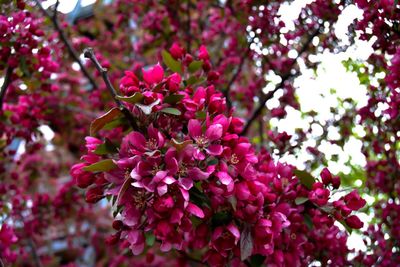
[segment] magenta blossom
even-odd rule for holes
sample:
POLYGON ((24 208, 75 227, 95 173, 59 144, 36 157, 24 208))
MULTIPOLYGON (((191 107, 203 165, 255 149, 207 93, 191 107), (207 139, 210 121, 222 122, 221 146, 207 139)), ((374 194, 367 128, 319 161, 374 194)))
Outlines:
POLYGON ((223 128, 221 124, 213 124, 207 128, 204 134, 201 125, 200 121, 194 119, 190 119, 188 125, 188 129, 190 137, 194 140, 194 144, 195 150, 193 155, 195 159, 200 160, 204 160, 206 157, 205 152, 210 155, 215 156, 221 155, 223 148, 218 142, 222 136, 222 132, 223 128))
POLYGON ((143 78, 146 83, 150 85, 152 85, 158 83, 162 81, 164 76, 164 71, 160 64, 158 64, 154 66, 147 69, 148 70, 142 69, 143 78))

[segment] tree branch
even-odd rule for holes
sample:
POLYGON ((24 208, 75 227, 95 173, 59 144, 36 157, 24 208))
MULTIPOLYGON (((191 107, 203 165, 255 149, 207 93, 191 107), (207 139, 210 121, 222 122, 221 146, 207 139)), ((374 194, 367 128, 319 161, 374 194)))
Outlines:
POLYGON ((36 246, 32 238, 30 237, 28 240, 28 246, 30 247, 32 254, 34 262, 34 265, 37 267, 41 267, 43 266, 41 262, 39 255, 38 257, 36 246))
POLYGON ((104 81, 109 92, 120 110, 126 118, 130 124, 133 129, 138 131, 139 129, 135 119, 132 114, 126 107, 117 97, 117 93, 110 80, 107 73, 107 69, 102 67, 95 55, 93 49, 91 48, 85 48, 84 51, 84 56, 92 61, 96 68, 100 73, 104 81))
POLYGON ((191 53, 191 41, 192 37, 191 32, 191 21, 190 8, 191 2, 192 1, 188 0, 186 14, 187 12, 187 52, 190 53, 191 53))
POLYGON ((69 54, 73 59, 79 66, 81 70, 84 75, 88 80, 92 86, 92 89, 97 89, 98 87, 94 79, 87 69, 81 61, 77 52, 69 41, 59 22, 57 18, 57 9, 59 2, 58 0, 56 3, 56 7, 53 14, 52 14, 41 5, 40 0, 34 0, 36 4, 39 8, 45 15, 46 17, 50 19, 53 24, 54 27, 58 33, 60 38, 66 47, 69 54))
POLYGON ((290 65, 289 70, 285 75, 281 76, 281 81, 273 90, 269 92, 264 96, 260 102, 259 106, 257 108, 252 114, 243 129, 241 133, 241 135, 246 135, 250 127, 255 120, 261 113, 265 106, 266 102, 272 98, 277 90, 281 88, 285 83, 285 82, 294 75, 290 73, 290 71, 296 63, 298 58, 308 49, 308 47, 312 41, 313 38, 318 35, 322 26, 322 24, 320 24, 316 30, 308 37, 306 41, 302 47, 298 52, 298 56, 294 59, 290 65))
POLYGON ((224 96, 225 96, 228 108, 229 109, 231 108, 232 104, 230 99, 229 94, 231 87, 236 80, 240 74, 244 65, 244 63, 251 50, 251 48, 250 48, 253 41, 253 38, 249 43, 247 48, 245 52, 242 56, 238 67, 236 70, 236 71, 229 82, 228 81, 227 87, 224 92, 224 96))
POLYGON ((2 110, 2 106, 7 89, 11 82, 11 77, 13 70, 13 68, 9 67, 7 67, 4 78, 3 85, 1 86, 0 97, 0 111, 2 110))
POLYGON ((53 12, 52 20, 57 20, 57 16, 58 12, 57 12, 59 4, 60 4, 59 0, 57 0, 54 7, 53 12))

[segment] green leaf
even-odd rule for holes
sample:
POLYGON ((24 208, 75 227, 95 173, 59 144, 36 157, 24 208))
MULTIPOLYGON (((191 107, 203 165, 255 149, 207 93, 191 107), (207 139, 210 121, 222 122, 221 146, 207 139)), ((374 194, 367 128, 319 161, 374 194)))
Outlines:
POLYGON ((246 224, 243 229, 241 234, 240 241, 241 260, 244 261, 249 257, 251 256, 253 249, 253 239, 251 233, 251 228, 250 226, 246 224))
POLYGON ((112 120, 120 115, 121 115, 121 111, 117 108, 113 108, 103 115, 97 118, 91 123, 90 128, 90 135, 92 136, 94 135, 100 130, 108 123, 112 121, 112 120))
POLYGON ((121 200, 124 194, 130 186, 132 181, 133 181, 130 176, 129 176, 125 178, 124 182, 119 191, 117 197, 116 204, 117 206, 120 205, 121 200))
POLYGON ((152 108, 160 103, 160 99, 157 99, 157 100, 149 105, 137 104, 135 105, 140 109, 141 109, 144 114, 146 115, 150 115, 152 111, 152 108))
POLYGON ((160 111, 164 113, 180 116, 178 115, 181 115, 181 111, 175 108, 173 108, 167 107, 169 108, 165 108, 160 111))
POLYGON ((212 159, 207 160, 206 164, 209 166, 218 164, 218 159, 216 158, 210 158, 212 159))
POLYGON ((205 111, 200 111, 196 112, 196 118, 199 119, 205 119, 207 114, 206 113, 205 111))
POLYGON ((118 152, 118 151, 115 145, 108 139, 106 139, 104 143, 100 145, 99 144, 94 152, 94 153, 98 155, 104 155, 118 152))
POLYGON ((232 216, 230 213, 226 212, 218 212, 213 215, 211 220, 212 224, 213 227, 217 227, 223 225, 224 225, 230 222, 232 218, 232 216))
POLYGON ((193 61, 189 64, 188 69, 191 73, 195 72, 201 68, 203 63, 202 61, 193 61))
POLYGON ((196 78, 198 77, 192 76, 190 77, 188 77, 190 78, 186 80, 187 85, 192 85, 204 82, 205 80, 206 82, 206 78, 204 77, 196 78))
POLYGON ((173 94, 171 95, 170 95, 164 98, 163 102, 166 103, 171 104, 175 104, 177 103, 184 98, 184 95, 177 94, 173 94))
POLYGON ((155 241, 155 236, 154 234, 150 232, 146 232, 145 234, 146 244, 150 247, 154 245, 155 241))
POLYGON ((259 254, 257 254, 250 257, 250 266, 253 267, 259 267, 263 266, 263 264, 266 258, 267 257, 259 254))
POLYGON ((102 129, 107 130, 111 130, 124 125, 126 121, 125 120, 122 116, 121 118, 116 118, 118 119, 113 120, 105 125, 104 125, 102 129))
POLYGON ((309 229, 310 230, 314 229, 313 228, 313 223, 311 218, 308 214, 304 214, 304 222, 309 229))
POLYGON ((112 159, 105 159, 107 160, 103 160, 90 165, 83 168, 83 170, 91 172, 97 172, 108 171, 113 169, 117 167, 116 166, 112 159))
POLYGON ((305 171, 299 170, 294 170, 294 174, 298 177, 301 183, 302 184, 308 188, 308 189, 312 189, 312 185, 315 183, 315 179, 312 175, 305 171))
POLYGON ((200 207, 209 207, 211 206, 211 202, 209 198, 202 192, 201 186, 199 182, 195 183, 195 186, 190 189, 189 192, 190 201, 200 207))
POLYGON ((182 73, 182 67, 181 62, 178 61, 173 58, 170 53, 165 50, 163 50, 162 53, 163 62, 164 62, 166 66, 174 72, 182 73))
POLYGON ((20 60, 20 66, 21 70, 25 77, 31 78, 30 77, 32 76, 28 68, 27 64, 26 59, 25 57, 21 57, 20 60))
POLYGON ((143 95, 141 93, 137 92, 131 96, 127 97, 121 96, 116 96, 117 99, 133 104, 135 104, 141 102, 143 98, 143 95))
POLYGON ((300 205, 308 201, 308 198, 306 197, 299 197, 295 199, 295 203, 296 205, 300 205))

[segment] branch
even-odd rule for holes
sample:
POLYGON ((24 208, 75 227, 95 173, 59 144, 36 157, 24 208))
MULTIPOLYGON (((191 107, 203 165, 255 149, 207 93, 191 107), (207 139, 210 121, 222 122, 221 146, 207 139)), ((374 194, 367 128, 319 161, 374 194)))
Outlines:
POLYGON ((8 67, 5 74, 3 84, 1 88, 0 95, 0 111, 2 110, 2 106, 7 89, 11 82, 11 76, 14 68, 8 67))
POLYGON ((57 20, 57 16, 58 12, 57 12, 59 4, 60 4, 59 0, 57 0, 54 7, 53 12, 52 20, 57 20))
POLYGON ((264 143, 264 135, 263 137, 264 131, 264 123, 262 115, 261 117, 260 115, 258 119, 259 121, 259 131, 260 143, 260 147, 263 147, 264 143))
POLYGON ((84 49, 84 56, 92 61, 96 68, 100 73, 104 81, 109 92, 114 100, 114 101, 120 110, 126 118, 130 124, 133 129, 138 131, 139 129, 135 119, 132 114, 126 107, 118 98, 117 100, 117 93, 110 80, 107 73, 107 69, 102 67, 95 55, 93 50, 94 49, 89 47, 84 49))
POLYGON ((41 5, 40 0, 34 0, 36 4, 39 8, 45 15, 46 17, 50 19, 53 24, 54 27, 58 33, 60 38, 65 45, 69 54, 73 59, 80 67, 81 70, 84 75, 89 81, 92 86, 93 89, 97 89, 98 87, 94 79, 87 69, 81 61, 77 52, 69 41, 59 22, 57 18, 57 9, 59 2, 60 1, 57 1, 55 7, 56 7, 53 14, 50 14, 48 10, 44 9, 45 8, 41 5))
POLYGON ((187 11, 186 9, 187 15, 187 52, 190 53, 191 53, 191 41, 192 37, 191 32, 191 20, 190 9, 191 1, 189 0, 187 4, 187 11))
POLYGON ((245 53, 242 56, 239 65, 231 79, 228 83, 227 87, 224 92, 224 96, 225 96, 228 108, 229 109, 230 109, 232 105, 231 101, 229 97, 229 94, 231 87, 235 81, 238 77, 241 72, 244 65, 244 63, 251 50, 251 48, 250 48, 253 41, 253 38, 249 43, 245 53))
POLYGON ((281 81, 273 90, 269 92, 264 96, 260 102, 260 104, 257 108, 252 114, 243 129, 241 133, 241 135, 246 135, 250 127, 254 121, 261 113, 265 106, 266 102, 272 98, 277 90, 281 88, 287 80, 293 76, 294 75, 290 73, 290 71, 293 67, 297 61, 297 60, 308 48, 308 47, 312 41, 313 38, 319 34, 322 24, 320 24, 316 30, 310 35, 302 47, 298 52, 297 56, 292 62, 287 73, 281 77, 281 81))
POLYGON ((191 256, 185 252, 181 251, 179 251, 179 253, 183 258, 196 264, 201 264, 199 265, 204 266, 205 264, 204 262, 191 256))
POLYGON ((39 255, 38 257, 36 246, 32 238, 29 238, 28 240, 28 244, 31 249, 34 262, 34 265, 37 267, 41 267, 43 266, 41 262, 39 255))

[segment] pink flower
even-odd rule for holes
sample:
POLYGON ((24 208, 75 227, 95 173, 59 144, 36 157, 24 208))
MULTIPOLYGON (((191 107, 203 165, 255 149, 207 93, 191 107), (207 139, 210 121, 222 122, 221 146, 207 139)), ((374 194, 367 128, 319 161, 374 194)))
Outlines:
POLYGON ((209 55, 207 50, 205 46, 203 45, 201 45, 199 49, 198 58, 205 61, 209 60, 209 55))
POLYGON ((167 85, 170 92, 175 92, 179 90, 182 79, 180 75, 178 73, 174 73, 168 77, 167 80, 167 85))
POLYGON ((332 180, 332 175, 328 169, 326 168, 324 168, 321 172, 320 176, 321 176, 323 183, 326 185, 330 184, 332 180))
POLYGON ((150 125, 148 129, 148 136, 147 140, 140 132, 135 131, 130 133, 122 140, 121 149, 120 153, 122 153, 125 155, 140 155, 146 152, 156 152, 164 146, 165 142, 164 135, 151 125, 150 125))
POLYGON ((184 49, 178 44, 180 43, 174 42, 170 49, 169 50, 170 54, 176 59, 180 59, 184 54, 184 49))
POLYGON ((138 255, 142 253, 144 249, 145 245, 145 240, 143 232, 139 230, 132 230, 126 233, 126 239, 130 244, 130 246, 129 247, 134 255, 138 255))
POLYGON ((209 155, 216 156, 221 155, 223 149, 220 144, 213 143, 214 141, 218 141, 222 135, 222 129, 223 131, 222 125, 218 124, 213 124, 207 128, 204 135, 202 129, 201 124, 198 120, 193 119, 189 120, 188 128, 190 137, 194 140, 195 144, 194 158, 198 160, 204 160, 206 157, 203 151, 206 151, 209 155))
POLYGON ((319 183, 315 183, 312 190, 309 194, 309 199, 314 203, 319 206, 323 206, 327 204, 330 193, 331 192, 327 189, 322 188, 322 185, 319 183))
POLYGON ((94 137, 88 136, 89 137, 85 137, 86 145, 85 145, 87 150, 90 152, 94 152, 95 149, 96 151, 97 146, 103 143, 102 141, 94 137))
POLYGON ((360 196, 357 191, 358 190, 353 190, 353 191, 345 196, 344 195, 344 200, 348 208, 349 208, 354 211, 358 210, 363 207, 366 203, 366 201, 362 198, 360 196))
MULTIPOLYGON (((258 162, 257 157, 255 156, 250 143, 246 142, 240 142, 235 145, 233 149, 229 147, 225 147, 223 154, 226 161, 229 166, 231 166, 231 170, 235 173, 235 172, 239 174, 245 178, 245 179, 250 180, 255 179, 255 171, 252 165, 258 162)), ((237 174, 233 174, 234 176, 237 174)))
POLYGON ((142 69, 143 78, 146 83, 150 85, 156 84, 161 82, 164 76, 164 71, 160 64, 158 64, 154 66, 149 68, 146 70, 142 69))
POLYGON ((92 184, 95 180, 96 179, 94 175, 90 172, 84 170, 82 169, 88 165, 84 163, 79 163, 74 165, 73 165, 70 171, 71 176, 73 177, 76 182, 77 186, 81 188, 85 188, 92 184))
POLYGON ((345 219, 346 224, 350 227, 354 229, 358 229, 362 228, 364 224, 363 223, 356 215, 353 215, 349 216, 349 217, 345 219))
POLYGON ((230 224, 226 226, 222 226, 218 227, 213 231, 211 239, 211 248, 215 249, 217 251, 222 255, 227 256, 229 252, 230 251, 237 245, 240 238, 240 234, 239 230, 233 223, 230 224))
POLYGON ((121 79, 120 84, 120 88, 121 92, 125 95, 131 95, 136 92, 138 92, 140 91, 139 86, 139 81, 135 74, 133 72, 129 71, 125 71, 125 76, 121 79))
POLYGON ((8 225, 8 224, 4 223, 1 225, 0 234, 0 257, 10 262, 14 262, 17 258, 17 254, 11 250, 11 246, 18 241, 18 239, 14 232, 13 228, 8 225))

